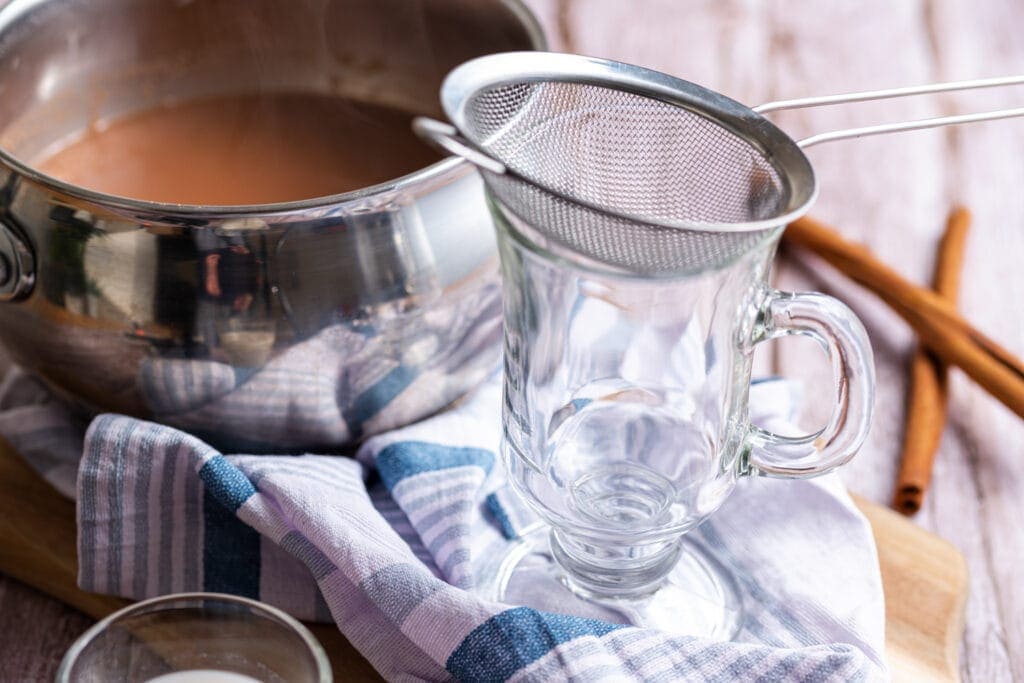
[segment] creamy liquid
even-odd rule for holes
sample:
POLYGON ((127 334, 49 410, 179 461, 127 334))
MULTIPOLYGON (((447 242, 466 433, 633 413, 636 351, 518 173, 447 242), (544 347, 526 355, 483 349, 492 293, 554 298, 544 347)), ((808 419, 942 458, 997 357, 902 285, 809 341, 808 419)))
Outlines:
POLYGON ((151 679, 146 683, 260 683, 259 680, 246 675, 232 672, 207 669, 192 670, 175 672, 161 675, 151 679))
POLYGON ((217 205, 261 204, 314 198, 353 190, 390 180, 429 165, 440 158, 410 131, 410 114, 330 96, 306 94, 267 94, 256 96, 227 96, 182 102, 143 111, 96 125, 49 156, 33 161, 40 171, 70 183, 113 195, 160 202, 217 205))

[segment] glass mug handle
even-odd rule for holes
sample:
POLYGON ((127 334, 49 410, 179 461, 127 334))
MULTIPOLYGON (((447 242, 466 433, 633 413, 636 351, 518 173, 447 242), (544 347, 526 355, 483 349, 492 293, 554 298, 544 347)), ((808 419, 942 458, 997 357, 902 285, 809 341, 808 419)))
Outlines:
POLYGON ((753 340, 755 344, 789 335, 804 335, 816 340, 825 350, 831 362, 837 387, 836 404, 828 423, 819 431, 799 437, 782 436, 750 424, 746 441, 748 448, 747 469, 748 473, 779 477, 809 477, 826 473, 848 462, 864 442, 869 430, 873 405, 875 378, 871 346, 862 323, 848 307, 833 297, 818 293, 790 293, 768 290, 761 306, 760 324, 753 340))

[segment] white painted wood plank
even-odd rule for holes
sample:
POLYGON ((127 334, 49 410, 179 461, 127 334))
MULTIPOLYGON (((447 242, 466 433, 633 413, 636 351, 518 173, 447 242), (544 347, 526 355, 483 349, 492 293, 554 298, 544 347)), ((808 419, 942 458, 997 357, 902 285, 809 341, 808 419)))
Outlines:
MULTIPOLYGON (((960 665, 963 681, 998 682, 1011 680, 1012 659, 1021 657, 1019 649, 1011 647, 1007 640, 998 590, 999 586, 993 567, 990 548, 1005 533, 1002 527, 992 528, 988 523, 977 473, 979 460, 986 457, 972 440, 966 438, 960 426, 962 419, 954 417, 944 436, 933 474, 933 486, 925 501, 925 509, 918 516, 927 515, 930 529, 955 544, 967 558, 969 573, 969 595, 965 612, 965 635, 960 665)), ((957 376, 953 381, 951 414, 958 411, 962 403, 960 398, 967 380, 957 376)))
MULTIPOLYGON (((956 483, 949 481, 934 501, 937 510, 947 511, 951 504, 964 499, 963 489, 972 486, 985 533, 964 525, 956 514, 935 521, 940 532, 963 543, 980 543, 988 561, 988 577, 994 588, 993 603, 969 614, 968 648, 993 652, 993 658, 968 657, 963 667, 972 680, 1024 680, 1024 658, 1020 646, 1024 641, 1024 531, 1016 521, 1024 517, 1024 424, 960 375, 953 380, 953 422, 971 466, 970 478, 956 483), (1010 671, 1004 670, 994 656, 1007 651, 1010 671)), ((980 327, 1018 354, 1024 354, 1024 306, 1020 305, 1024 287, 1024 204, 1019 189, 1024 183, 1024 168, 1019 161, 1024 147, 1024 121, 972 125, 958 130, 950 139, 958 160, 951 170, 952 189, 974 210, 976 225, 965 265, 967 274, 962 295, 962 309, 980 327)), ((933 5, 930 20, 944 80, 969 76, 1024 72, 1024 6, 1002 0, 982 3, 943 2, 933 5)), ((962 111, 1022 105, 1024 89, 974 93, 950 99, 949 107, 962 111)))
POLYGON ((565 51, 564 38, 564 31, 562 19, 562 3, 558 0, 523 0, 534 14, 543 28, 549 44, 549 48, 553 51, 565 51))
POLYGON ((563 0, 563 16, 570 29, 569 47, 575 52, 625 61, 660 70, 717 90, 742 101, 754 101, 767 96, 767 84, 757 69, 768 49, 764 18, 767 5, 757 0, 697 0, 682 2, 675 0, 644 0, 640 2, 624 2, 620 0, 563 0))

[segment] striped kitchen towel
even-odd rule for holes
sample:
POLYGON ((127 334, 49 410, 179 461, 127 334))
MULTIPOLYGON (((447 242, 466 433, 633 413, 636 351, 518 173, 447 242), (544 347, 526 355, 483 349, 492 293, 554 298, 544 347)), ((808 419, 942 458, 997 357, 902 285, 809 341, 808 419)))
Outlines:
MULTIPOLYGON (((834 477, 804 481, 745 479, 721 510, 692 534, 738 575, 746 612, 738 639, 728 642, 682 636, 489 601, 475 591, 490 562, 503 553, 530 517, 508 492, 495 456, 500 431, 498 382, 492 381, 456 408, 429 420, 367 440, 356 457, 224 455, 194 436, 168 427, 113 414, 95 418, 81 442, 73 422, 29 377, 15 373, 0 395, 0 431, 52 480, 66 482, 68 464, 81 457, 77 479, 80 585, 87 590, 133 598, 190 590, 225 591, 265 600, 305 619, 331 620, 387 680, 750 680, 835 681, 884 680, 882 587, 870 529, 834 477)), ((759 423, 780 429, 795 404, 787 382, 768 381, 752 388, 751 410, 759 423)))

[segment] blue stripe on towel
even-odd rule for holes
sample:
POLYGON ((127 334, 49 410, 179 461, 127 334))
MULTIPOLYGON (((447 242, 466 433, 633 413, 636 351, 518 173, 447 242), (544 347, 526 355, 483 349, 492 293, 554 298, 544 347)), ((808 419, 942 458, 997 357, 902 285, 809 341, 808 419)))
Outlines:
POLYGON ((543 612, 524 607, 517 607, 496 615, 473 630, 460 644, 447 660, 446 669, 459 680, 504 680, 543 656, 560 644, 585 636, 602 636, 625 626, 597 620, 543 612))
POLYGON ((383 449, 376 458, 376 464, 382 480, 389 491, 401 480, 420 473, 465 466, 478 466, 486 473, 490 472, 494 463, 494 455, 489 450, 467 447, 455 447, 426 442, 406 441, 392 444, 383 449))
POLYGON ((223 456, 218 454, 206 461, 198 471, 207 492, 215 498, 224 507, 233 513, 237 511, 256 491, 250 480, 236 467, 228 462, 223 456))
POLYGON ((416 379, 419 373, 415 368, 400 365, 393 369, 361 394, 348 406, 342 411, 342 415, 354 440, 362 436, 364 423, 376 415, 382 409, 389 404, 416 379))
POLYGON ((510 540, 514 539, 518 537, 518 531, 509 516, 505 508, 498 497, 495 493, 490 493, 485 500, 486 506, 493 515, 505 539, 510 540))
POLYGON ((229 509, 217 498, 208 494, 203 496, 203 590, 238 595, 258 599, 261 570, 260 533, 236 517, 233 509, 229 509))
POLYGON ((203 506, 203 580, 204 590, 259 598, 260 562, 260 533, 236 517, 237 511, 257 491, 243 472, 218 453, 209 458, 197 472, 204 485, 203 506))

